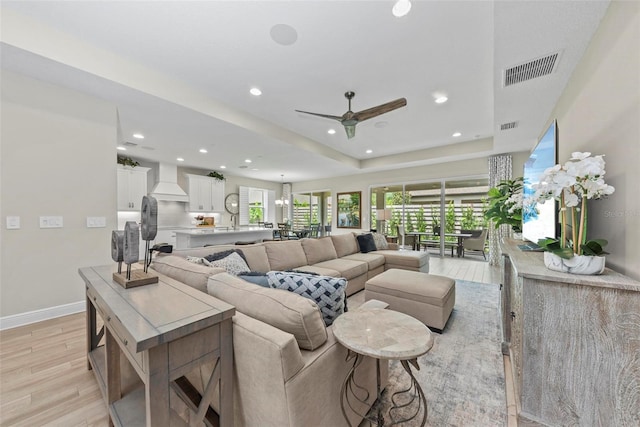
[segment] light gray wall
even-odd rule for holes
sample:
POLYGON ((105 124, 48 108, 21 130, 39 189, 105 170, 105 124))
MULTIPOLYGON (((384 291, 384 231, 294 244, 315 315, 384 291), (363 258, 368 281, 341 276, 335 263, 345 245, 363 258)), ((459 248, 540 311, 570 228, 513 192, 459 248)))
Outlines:
POLYGON ((95 98, 2 70, 0 188, 1 192, 0 261, 0 317, 84 301, 84 284, 77 272, 79 267, 110 263, 110 232, 116 225, 116 111, 114 106, 95 98), (63 216, 64 227, 56 229, 39 229, 39 217, 43 215, 63 216), (86 216, 102 216, 106 218, 106 228, 86 228, 86 216), (6 230, 5 219, 8 215, 21 217, 21 228, 17 230, 6 230))
POLYGON ((606 181, 617 189, 607 200, 591 201, 588 205, 588 238, 603 238, 609 240, 607 266, 619 272, 640 280, 640 259, 638 247, 640 240, 640 15, 640 2, 613 1, 605 17, 580 63, 577 67, 549 120, 558 119, 559 159, 562 164, 576 151, 588 151, 595 155, 604 154, 606 163, 606 181))

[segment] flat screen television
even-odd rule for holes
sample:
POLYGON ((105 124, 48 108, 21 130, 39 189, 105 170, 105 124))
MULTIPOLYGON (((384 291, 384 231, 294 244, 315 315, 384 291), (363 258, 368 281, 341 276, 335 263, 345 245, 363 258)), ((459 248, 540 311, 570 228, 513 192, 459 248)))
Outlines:
POLYGON ((546 169, 557 164, 557 149, 558 143, 557 124, 554 120, 532 151, 530 157, 524 164, 523 211, 522 235, 525 240, 535 243, 540 239, 547 237, 555 238, 557 229, 557 202, 550 200, 543 204, 532 201, 534 192, 532 185, 538 183, 540 177, 546 169))

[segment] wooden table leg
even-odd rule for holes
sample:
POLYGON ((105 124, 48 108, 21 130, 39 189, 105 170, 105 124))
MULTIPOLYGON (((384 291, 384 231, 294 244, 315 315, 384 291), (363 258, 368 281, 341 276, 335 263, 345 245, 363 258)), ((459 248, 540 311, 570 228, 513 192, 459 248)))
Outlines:
MULTIPOLYGON (((109 407, 115 402, 121 399, 121 383, 120 360, 120 348, 116 340, 117 338, 112 335, 108 328, 105 328, 105 341, 106 363, 106 374, 105 378, 106 386, 107 406, 109 407)), ((113 424, 111 417, 109 419, 109 425, 112 426, 113 424)))
POLYGON ((148 375, 148 379, 145 383, 146 400, 145 404, 146 414, 146 425, 149 427, 170 427, 170 397, 169 389, 170 385, 168 367, 169 369, 168 350, 168 345, 165 343, 150 349, 148 355, 149 362, 148 375))
POLYGON ((220 354, 221 360, 220 397, 220 427, 232 427, 234 424, 234 416, 233 399, 234 395, 233 372, 233 340, 232 331, 233 325, 231 318, 220 323, 221 337, 221 350, 220 354))

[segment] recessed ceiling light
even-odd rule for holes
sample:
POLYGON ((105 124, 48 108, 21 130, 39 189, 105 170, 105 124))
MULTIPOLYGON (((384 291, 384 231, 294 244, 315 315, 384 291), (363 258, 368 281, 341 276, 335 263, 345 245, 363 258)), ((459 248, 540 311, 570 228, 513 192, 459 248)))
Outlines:
POLYGON ((383 128, 389 125, 387 121, 379 121, 374 124, 374 126, 377 128, 383 128))
POLYGON ((330 129, 326 132, 331 135, 332 135, 336 133, 336 130, 334 129, 330 129))
POLYGON ((200 153, 204 153, 202 154, 209 152, 205 149, 203 148, 199 150, 200 153))
POLYGON ((253 161, 250 159, 245 159, 245 163, 250 163, 253 161))
POLYGON ((374 150, 368 149, 366 151, 367 154, 371 154, 373 151, 374 150))
POLYGON ((462 135, 461 132, 456 132, 451 135, 454 137, 460 137, 462 135))
POLYGON ((259 88, 256 87, 254 87, 250 89, 250 93, 255 96, 259 96, 263 93, 262 92, 259 88))
POLYGON ((392 12, 394 16, 398 17, 402 17, 408 14, 411 8, 411 2, 408 0, 397 0, 392 9, 392 12))
POLYGON ((144 135, 140 133, 136 133, 132 135, 134 138, 139 139, 144 139, 144 135))
POLYGON ((259 171, 259 169, 257 168, 253 168, 250 170, 255 171, 259 171))
POLYGON ((435 97, 435 103, 440 104, 447 102, 448 98, 447 96, 442 95, 435 97))
POLYGON ((117 150, 124 151, 128 150, 126 148, 126 147, 121 146, 117 146, 117 150))
POLYGON ((221 165, 220 168, 222 169, 226 169, 226 166, 225 165, 221 165))
POLYGON ((184 158, 178 157, 176 160, 180 162, 183 162, 184 160, 184 158))

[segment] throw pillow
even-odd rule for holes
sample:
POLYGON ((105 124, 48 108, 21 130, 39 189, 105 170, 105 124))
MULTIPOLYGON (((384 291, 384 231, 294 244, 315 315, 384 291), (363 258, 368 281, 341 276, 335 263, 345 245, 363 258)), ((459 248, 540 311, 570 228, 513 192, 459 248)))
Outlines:
POLYGON ((213 267, 223 268, 229 273, 235 275, 245 272, 250 271, 247 263, 237 252, 233 251, 224 258, 212 261, 209 261, 210 266, 213 267))
POLYGON ((357 236, 357 240, 360 248, 361 253, 366 253, 377 250, 374 239, 371 233, 361 234, 357 236))
POLYGON ((237 277, 249 282, 253 283, 266 288, 270 288, 269 282, 266 274, 265 273, 249 271, 250 272, 244 272, 238 275, 237 277))
POLYGON ((377 233, 372 233, 377 250, 383 250, 388 249, 388 243, 385 236, 383 234, 377 233))
POLYGON ((210 264, 205 258, 193 256, 186 256, 186 260, 192 263, 197 264, 201 264, 207 266, 211 265, 210 264))
POLYGON ((231 249, 218 252, 216 252, 203 258, 210 262, 222 259, 235 252, 235 253, 239 254, 241 258, 246 262, 244 263, 248 263, 248 262, 242 250, 238 249, 231 249))
POLYGON ((270 285, 273 289, 274 288, 287 290, 314 301, 320 309, 325 325, 330 326, 337 317, 345 311, 346 296, 345 292, 347 280, 343 278, 296 273, 291 273, 280 271, 271 271, 266 274, 270 285))

